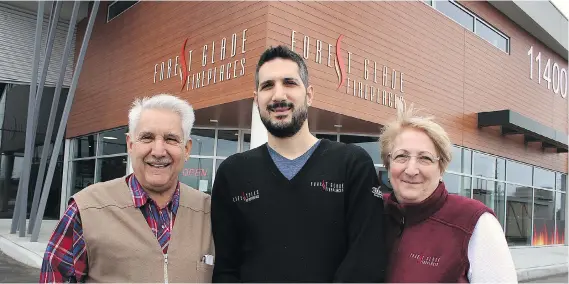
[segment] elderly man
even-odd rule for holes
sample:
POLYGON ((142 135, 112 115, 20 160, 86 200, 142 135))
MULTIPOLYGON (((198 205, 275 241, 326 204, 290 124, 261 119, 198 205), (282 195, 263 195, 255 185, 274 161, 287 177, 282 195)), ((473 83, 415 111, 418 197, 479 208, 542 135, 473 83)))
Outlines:
POLYGON ((47 246, 41 271, 40 282, 176 282, 210 282, 213 264, 210 218, 210 197, 179 182, 178 176, 191 150, 190 134, 195 118, 192 107, 185 101, 173 96, 164 94, 135 101, 129 112, 129 132, 127 136, 127 146, 134 173, 122 178, 91 185, 73 196, 65 213, 56 228, 47 246))

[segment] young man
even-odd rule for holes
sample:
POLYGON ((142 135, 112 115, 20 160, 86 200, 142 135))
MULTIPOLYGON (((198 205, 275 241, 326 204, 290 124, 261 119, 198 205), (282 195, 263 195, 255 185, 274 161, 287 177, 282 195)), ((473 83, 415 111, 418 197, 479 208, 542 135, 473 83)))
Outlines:
POLYGON ((74 195, 67 210, 57 226, 47 246, 41 270, 40 283, 83 282, 104 282, 127 283, 154 282, 210 282, 213 269, 211 255, 210 197, 179 182, 178 176, 191 150, 190 132, 194 122, 194 111, 186 101, 170 95, 159 95, 135 101, 129 113, 129 132, 127 136, 127 146, 134 173, 111 181, 93 184, 74 195))
POLYGON ((257 148, 227 158, 219 167, 212 191, 212 225, 216 254, 213 282, 383 282, 386 256, 383 241, 383 200, 376 194, 379 183, 372 159, 361 147, 318 139, 310 133, 307 119, 308 109, 314 98, 313 87, 308 84, 308 71, 303 59, 297 54, 282 46, 267 49, 262 55, 256 69, 256 89, 254 99, 258 106, 261 119, 268 131, 268 143, 257 148))

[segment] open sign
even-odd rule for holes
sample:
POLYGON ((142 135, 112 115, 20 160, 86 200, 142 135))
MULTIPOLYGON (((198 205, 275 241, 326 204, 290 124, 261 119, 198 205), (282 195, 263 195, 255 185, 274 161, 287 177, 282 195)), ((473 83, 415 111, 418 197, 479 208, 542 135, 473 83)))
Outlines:
POLYGON ((185 168, 182 171, 182 175, 185 176, 200 176, 202 177, 207 176, 207 172, 205 169, 185 168))

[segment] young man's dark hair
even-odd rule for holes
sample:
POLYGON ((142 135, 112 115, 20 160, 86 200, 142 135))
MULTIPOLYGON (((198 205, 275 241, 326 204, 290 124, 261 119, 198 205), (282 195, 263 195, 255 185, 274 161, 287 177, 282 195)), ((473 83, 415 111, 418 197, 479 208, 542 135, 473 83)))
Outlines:
POLYGON ((299 69, 299 74, 302 81, 306 89, 308 86, 308 70, 306 65, 302 57, 295 52, 291 50, 287 47, 282 45, 275 47, 269 47, 261 56, 259 60, 256 68, 255 77, 255 89, 258 89, 259 85, 259 71, 263 64, 277 58, 292 60, 298 65, 299 69))

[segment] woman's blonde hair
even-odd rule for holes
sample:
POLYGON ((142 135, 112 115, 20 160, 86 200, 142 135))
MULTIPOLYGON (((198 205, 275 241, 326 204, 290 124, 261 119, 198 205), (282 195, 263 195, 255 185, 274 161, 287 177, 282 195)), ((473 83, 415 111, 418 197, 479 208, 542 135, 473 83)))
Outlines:
POLYGON ((438 124, 433 121, 433 117, 423 117, 415 115, 413 105, 408 108, 403 100, 397 100, 396 104, 397 108, 397 119, 386 124, 383 129, 380 136, 381 148, 381 155, 385 167, 389 169, 390 162, 389 155, 393 148, 394 141, 399 134, 404 130, 410 128, 422 131, 431 139, 435 146, 437 152, 436 154, 439 158, 439 166, 441 173, 444 173, 452 158, 452 144, 448 135, 444 129, 438 124))

